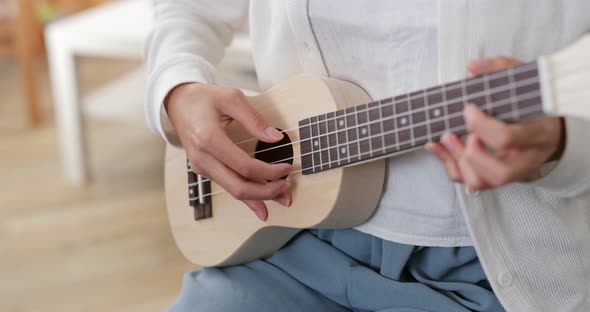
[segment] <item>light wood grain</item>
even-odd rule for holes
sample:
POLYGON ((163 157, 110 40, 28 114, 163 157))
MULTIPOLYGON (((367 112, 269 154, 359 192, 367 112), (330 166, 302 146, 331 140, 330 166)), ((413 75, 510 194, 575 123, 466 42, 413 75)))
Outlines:
MULTIPOLYGON (((183 273, 196 268, 183 258, 175 246, 168 224, 164 202, 163 183, 163 160, 164 146, 160 138, 140 127, 99 120, 88 120, 89 145, 92 152, 91 166, 95 179, 91 186, 83 188, 72 187, 62 180, 58 152, 56 132, 51 120, 34 129, 28 129, 26 120, 20 111, 17 66, 14 62, 1 62, 0 89, 3 99, 0 103, 0 210, 0 312, 42 312, 162 311, 176 298, 180 290, 183 273)), ((102 60, 82 59, 80 71, 82 89, 86 92, 138 64, 102 60)), ((50 100, 45 73, 41 73, 41 97, 48 113, 50 100)))

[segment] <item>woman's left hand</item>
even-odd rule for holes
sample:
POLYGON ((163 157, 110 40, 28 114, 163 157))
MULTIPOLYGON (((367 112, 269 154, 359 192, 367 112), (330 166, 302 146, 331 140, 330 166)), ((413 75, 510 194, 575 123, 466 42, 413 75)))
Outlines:
MULTIPOLYGON (((464 143, 456 134, 446 133, 441 137, 441 143, 429 143, 424 147, 444 162, 448 176, 455 182, 463 183, 472 191, 483 190, 500 186, 513 182, 526 180, 548 161, 559 158, 564 146, 564 119, 557 117, 550 117, 538 118, 518 123, 508 124, 487 115, 479 110, 476 105, 469 104, 465 107, 464 114, 466 125, 469 132, 464 143)), ((521 64, 518 60, 505 57, 497 57, 488 59, 473 61, 469 63, 468 68, 473 74, 478 75, 511 67, 521 64)))

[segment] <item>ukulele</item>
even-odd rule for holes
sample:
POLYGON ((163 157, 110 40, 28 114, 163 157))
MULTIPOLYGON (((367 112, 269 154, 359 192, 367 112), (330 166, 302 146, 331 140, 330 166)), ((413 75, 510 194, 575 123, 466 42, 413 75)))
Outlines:
POLYGON ((427 142, 439 140, 443 133, 449 131, 461 135, 467 133, 462 113, 466 103, 475 103, 484 112, 502 121, 513 122, 546 115, 566 115, 590 118, 590 34, 574 45, 553 55, 512 68, 372 102, 366 91, 353 83, 307 75, 296 76, 281 83, 262 94, 248 98, 248 102, 267 120, 285 134, 280 142, 270 144, 253 139, 238 123, 231 123, 226 130, 231 139, 251 156, 269 163, 287 162, 293 165, 293 171, 285 178, 290 182, 293 202, 291 207, 284 207, 272 201, 267 201, 268 219, 263 222, 241 203, 214 182, 193 172, 183 149, 169 145, 166 152, 165 170, 166 198, 170 224, 177 244, 184 255, 193 263, 204 266, 224 266, 244 263, 271 255, 299 231, 306 228, 348 228, 361 224, 370 217, 381 196, 385 172, 385 158, 421 148, 427 142))

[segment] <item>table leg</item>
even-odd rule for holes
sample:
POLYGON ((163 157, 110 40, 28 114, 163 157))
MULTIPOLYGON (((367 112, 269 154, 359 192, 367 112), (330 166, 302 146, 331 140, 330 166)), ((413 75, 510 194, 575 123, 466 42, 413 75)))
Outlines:
POLYGON ((31 1, 18 1, 19 5, 16 27, 17 54, 20 67, 21 78, 27 110, 29 122, 30 125, 35 126, 39 125, 41 121, 41 112, 39 106, 37 84, 37 77, 35 71, 35 49, 36 47, 34 43, 38 36, 36 24, 31 1))
POLYGON ((56 123, 60 145, 61 157, 63 172, 68 181, 78 185, 86 183, 88 178, 87 169, 86 148, 82 120, 81 107, 76 74, 75 57, 69 47, 66 34, 61 35, 58 28, 50 26, 47 29, 45 36, 48 54, 49 66, 56 118, 56 123))

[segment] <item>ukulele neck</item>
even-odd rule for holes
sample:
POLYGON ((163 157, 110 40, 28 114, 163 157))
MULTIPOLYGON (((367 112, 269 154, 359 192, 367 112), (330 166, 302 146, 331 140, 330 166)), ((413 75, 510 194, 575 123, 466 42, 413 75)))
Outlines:
POLYGON ((543 113, 541 89, 537 62, 532 62, 512 68, 409 93, 308 118, 299 122, 299 130, 301 142, 301 161, 303 174, 311 174, 334 168, 356 164, 391 156, 420 147, 429 141, 438 141, 444 132, 451 132, 461 135, 467 133, 462 111, 465 105, 473 103, 486 113, 502 121, 513 122, 533 117, 543 113))

